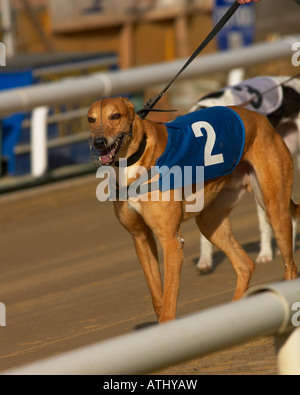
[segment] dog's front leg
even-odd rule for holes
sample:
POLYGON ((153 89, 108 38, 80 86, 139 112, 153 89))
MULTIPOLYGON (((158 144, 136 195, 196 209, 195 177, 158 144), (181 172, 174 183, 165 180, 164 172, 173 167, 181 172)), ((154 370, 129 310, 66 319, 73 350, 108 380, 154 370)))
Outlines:
POLYGON ((158 319, 159 319, 161 315, 162 305, 162 294, 163 296, 161 276, 158 263, 157 249, 156 244, 152 231, 148 227, 144 229, 144 230, 134 234, 133 239, 137 255, 140 261, 151 294, 153 306, 158 319))
POLYGON ((161 276, 159 268, 157 248, 153 233, 140 214, 129 206, 127 202, 121 202, 117 201, 114 205, 116 215, 121 223, 128 231, 132 235, 137 255, 143 269, 149 289, 151 294, 153 306, 158 319, 160 318, 162 306, 162 300, 163 294, 161 276))
POLYGON ((180 201, 173 201, 173 195, 169 201, 145 202, 145 208, 142 212, 144 220, 153 231, 159 242, 163 250, 164 262, 164 284, 161 313, 159 319, 159 323, 175 319, 182 263, 183 261, 183 240, 181 237, 180 225, 182 217, 182 206, 180 201))
POLYGON ((164 253, 164 288, 162 308, 161 314, 159 320, 160 323, 175 319, 178 296, 183 258, 183 241, 181 237, 179 231, 171 236, 165 237, 160 237, 159 240, 162 246, 164 253))

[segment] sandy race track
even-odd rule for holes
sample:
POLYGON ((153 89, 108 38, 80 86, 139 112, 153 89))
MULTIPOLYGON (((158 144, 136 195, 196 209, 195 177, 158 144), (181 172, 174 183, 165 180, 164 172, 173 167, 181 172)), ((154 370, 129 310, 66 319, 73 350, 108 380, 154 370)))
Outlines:
MULTIPOLYGON (((6 305, 7 327, 0 327, 0 373, 8 369, 136 330, 137 326, 155 320, 148 289, 141 269, 137 260, 131 238, 114 217, 112 203, 98 203, 96 196, 96 189, 98 181, 94 175, 91 175, 0 197, 0 220, 1 226, 0 249, 0 301, 6 305)), ((199 255, 199 234, 193 220, 183 225, 183 233, 185 240, 185 260, 183 268, 178 310, 178 317, 231 301, 235 285, 235 274, 227 258, 217 250, 214 256, 216 264, 214 271, 206 276, 199 276, 194 267, 199 255)), ((263 338, 255 341, 154 373, 165 374, 276 374, 276 361, 272 338, 263 338)), ((258 252, 259 238, 256 212, 253 198, 248 194, 232 213, 233 230, 253 260, 258 252)), ((280 257, 276 257, 273 263, 257 266, 251 285, 282 280, 283 265, 280 257)), ((294 197, 298 202, 300 198, 300 180, 296 185, 294 197)), ((296 250, 295 260, 300 268, 300 251, 296 250)))

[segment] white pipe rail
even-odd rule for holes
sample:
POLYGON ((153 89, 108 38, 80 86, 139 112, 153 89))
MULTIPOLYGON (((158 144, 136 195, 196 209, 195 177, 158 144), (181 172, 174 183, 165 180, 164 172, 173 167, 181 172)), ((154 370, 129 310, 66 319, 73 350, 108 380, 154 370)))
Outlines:
MULTIPOLYGON (((149 373, 173 364, 221 350, 222 349, 266 335, 281 335, 296 328, 292 325, 294 312, 293 307, 300 299, 300 279, 284 282, 255 288, 246 299, 236 303, 224 305, 174 321, 117 338, 64 354, 4 373, 8 375, 106 375, 119 375, 149 373)), ((297 360, 298 374, 300 374, 300 350, 294 350, 294 361, 297 360)), ((299 344, 299 327, 296 332, 298 335, 296 344, 299 344)), ((278 353, 284 347, 283 343, 279 348, 278 353)), ((286 359, 281 355, 281 360, 286 359)))
POLYGON ((300 375, 300 325, 297 329, 292 332, 285 335, 279 336, 275 338, 275 345, 277 357, 278 373, 281 375, 300 375))
MULTIPOLYGON (((99 97, 138 92, 148 87, 168 81, 176 74, 183 65, 186 60, 179 60, 147 66, 139 67, 126 70, 103 73, 97 73, 90 76, 73 78, 67 78, 59 82, 40 84, 40 85, 3 91, 0 94, 0 117, 17 112, 31 110, 36 107, 54 105, 69 102, 73 102, 86 97, 99 97)), ((295 36, 288 36, 274 43, 262 43, 235 50, 205 55, 194 61, 180 78, 189 79, 216 72, 225 71, 238 67, 247 67, 261 63, 271 61, 292 55, 292 45, 296 42, 300 42, 300 35, 295 36)))

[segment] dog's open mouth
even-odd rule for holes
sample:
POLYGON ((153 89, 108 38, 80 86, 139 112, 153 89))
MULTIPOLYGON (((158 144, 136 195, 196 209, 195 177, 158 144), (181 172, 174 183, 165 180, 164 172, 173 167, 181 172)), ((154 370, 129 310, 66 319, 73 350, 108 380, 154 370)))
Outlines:
POLYGON ((124 135, 120 135, 115 142, 110 146, 101 151, 99 151, 99 159, 102 165, 107 166, 111 166, 115 161, 115 159, 122 145, 124 137, 124 135))

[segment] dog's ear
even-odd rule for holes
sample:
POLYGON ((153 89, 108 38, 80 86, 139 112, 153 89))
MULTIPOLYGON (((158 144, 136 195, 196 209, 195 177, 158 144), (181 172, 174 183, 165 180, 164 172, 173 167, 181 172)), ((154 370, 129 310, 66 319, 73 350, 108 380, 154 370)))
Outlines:
POLYGON ((127 97, 123 97, 123 99, 125 102, 129 110, 131 120, 133 121, 133 120, 135 116, 135 108, 133 104, 127 97))
POLYGON ((128 99, 130 98, 124 97, 121 98, 124 100, 128 107, 134 108, 134 106, 130 100, 128 99))

